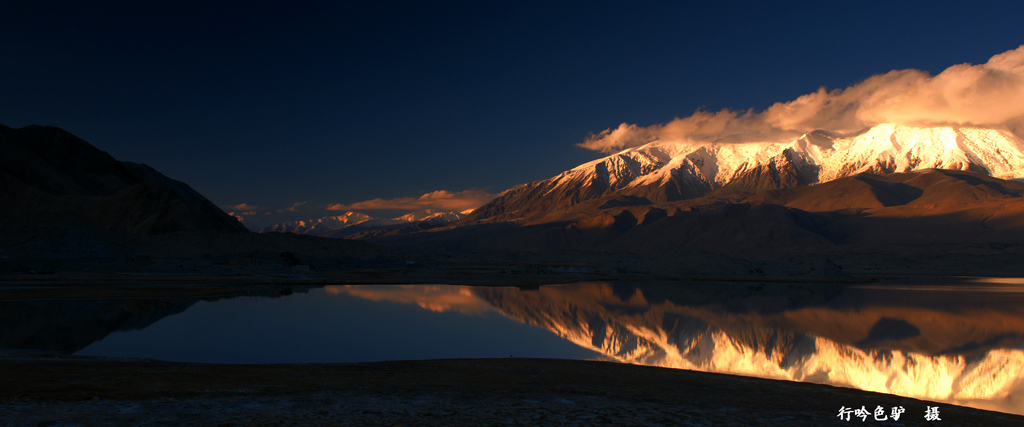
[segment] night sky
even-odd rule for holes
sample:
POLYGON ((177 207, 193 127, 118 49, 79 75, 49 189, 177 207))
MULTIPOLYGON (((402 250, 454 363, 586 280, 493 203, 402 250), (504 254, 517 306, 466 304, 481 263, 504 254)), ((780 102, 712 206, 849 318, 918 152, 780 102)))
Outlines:
POLYGON ((623 122, 647 126, 690 115, 696 110, 758 110, 825 88, 843 88, 889 70, 913 68, 936 74, 957 63, 977 64, 1024 44, 1024 2, 619 2, 313 2, 302 6, 246 1, 173 2, 163 7, 144 3, 13 1, 0 6, 0 124, 15 127, 37 124, 62 127, 121 160, 145 163, 171 177, 185 182, 227 210, 251 210, 249 222, 323 217, 330 206, 394 209, 368 212, 389 214, 417 206, 416 197, 444 189, 453 198, 480 198, 521 183, 547 178, 604 154, 575 145, 623 122))

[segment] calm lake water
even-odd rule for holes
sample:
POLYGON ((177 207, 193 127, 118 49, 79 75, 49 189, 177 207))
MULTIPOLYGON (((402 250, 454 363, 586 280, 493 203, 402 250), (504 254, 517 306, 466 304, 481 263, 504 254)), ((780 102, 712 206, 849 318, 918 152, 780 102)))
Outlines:
POLYGON ((824 284, 795 299, 778 295, 798 294, 784 285, 651 283, 637 286, 602 282, 546 286, 534 289, 432 285, 380 286, 329 286, 281 297, 238 297, 213 301, 186 299, 91 301, 34 301, 2 303, 0 317, 7 326, 0 347, 44 349, 86 355, 200 362, 251 363, 342 362, 440 358, 527 357, 612 360, 621 362, 827 384, 1024 414, 1024 285, 990 281, 952 285, 914 286, 897 284, 852 286, 842 289, 824 284))
POLYGON ((575 359, 595 358, 598 354, 565 341, 550 331, 513 320, 480 304, 469 307, 457 306, 473 299, 464 289, 451 286, 399 287, 393 286, 327 287, 277 298, 257 297, 239 297, 211 302, 200 301, 181 314, 169 317, 141 330, 116 332, 76 353, 86 355, 148 358, 177 361, 224 363, 271 363, 348 362, 448 358, 536 357, 575 359))

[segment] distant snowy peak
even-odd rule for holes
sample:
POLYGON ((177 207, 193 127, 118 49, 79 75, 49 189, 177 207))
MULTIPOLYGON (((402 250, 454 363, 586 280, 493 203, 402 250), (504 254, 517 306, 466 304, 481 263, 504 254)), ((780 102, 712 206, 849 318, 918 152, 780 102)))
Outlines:
POLYGON ((375 219, 367 215, 356 212, 346 212, 345 214, 334 216, 330 216, 316 219, 292 221, 271 225, 264 228, 259 232, 288 232, 298 234, 317 234, 331 230, 363 223, 375 219))
POLYGON ((458 221, 465 217, 465 214, 454 212, 438 212, 424 218, 419 221, 424 222, 431 224, 442 224, 454 222, 458 221))
POLYGON ((412 223, 423 223, 431 225, 445 224, 457 221, 466 215, 454 212, 438 212, 427 209, 414 212, 395 218, 377 218, 357 212, 347 212, 342 215, 325 217, 316 219, 286 222, 272 225, 264 228, 259 232, 284 232, 298 234, 305 234, 329 237, 344 237, 358 232, 367 230, 402 226, 412 223))
POLYGON ((1024 142, 1011 132, 995 129, 963 127, 918 127, 882 124, 853 135, 843 135, 817 130, 787 142, 717 143, 692 143, 656 141, 583 164, 549 179, 518 186, 503 193, 493 201, 469 215, 474 220, 495 217, 510 220, 574 205, 584 201, 613 195, 641 197, 653 202, 679 200, 702 196, 714 190, 756 191, 819 183, 864 172, 889 173, 934 168, 978 171, 1003 179, 1024 179, 1024 142))
POLYGON ((457 221, 466 215, 462 213, 452 212, 440 212, 429 209, 423 209, 395 218, 397 220, 401 220, 409 222, 419 222, 424 221, 431 224, 449 223, 457 221))

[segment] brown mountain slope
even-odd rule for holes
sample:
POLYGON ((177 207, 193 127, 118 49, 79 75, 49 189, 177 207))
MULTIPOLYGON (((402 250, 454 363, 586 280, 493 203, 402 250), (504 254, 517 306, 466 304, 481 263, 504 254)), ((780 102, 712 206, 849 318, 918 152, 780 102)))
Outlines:
POLYGON ((848 209, 870 209, 906 205, 935 207, 967 204, 976 202, 1013 199, 1024 192, 1024 183, 997 179, 977 172, 931 169, 920 171, 887 175, 865 174, 812 186, 787 188, 759 193, 747 199, 748 201, 781 205, 813 212, 821 212, 848 209))
POLYGON ((926 170, 908 173, 884 175, 865 174, 839 179, 823 184, 760 192, 751 195, 735 194, 725 197, 709 196, 695 199, 625 206, 612 200, 599 199, 583 202, 568 208, 555 208, 527 222, 506 221, 501 223, 464 221, 452 226, 403 235, 383 235, 369 240, 387 245, 447 249, 494 250, 564 250, 628 251, 657 256, 685 248, 722 253, 772 252, 784 247, 806 252, 848 245, 897 245, 906 247, 940 244, 956 244, 1012 246, 1024 240, 1024 184, 992 178, 976 172, 940 170, 926 170))

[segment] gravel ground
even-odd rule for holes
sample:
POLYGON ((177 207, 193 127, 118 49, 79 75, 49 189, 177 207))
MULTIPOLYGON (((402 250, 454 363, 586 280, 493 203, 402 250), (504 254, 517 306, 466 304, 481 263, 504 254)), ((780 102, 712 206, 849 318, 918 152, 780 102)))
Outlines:
POLYGON ((8 357, 0 360, 0 424, 13 426, 202 425, 220 426, 263 425, 547 425, 574 426, 605 425, 838 425, 857 424, 896 425, 1024 425, 1024 417, 835 387, 600 362, 534 359, 470 359, 334 364, 270 365, 218 365, 66 358, 8 357), (906 411, 898 422, 856 418, 844 422, 836 416, 841 408, 905 407, 906 411), (941 421, 926 422, 923 416, 927 406, 939 406, 941 421))

